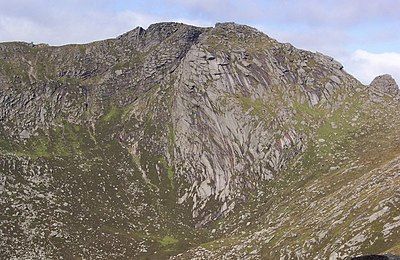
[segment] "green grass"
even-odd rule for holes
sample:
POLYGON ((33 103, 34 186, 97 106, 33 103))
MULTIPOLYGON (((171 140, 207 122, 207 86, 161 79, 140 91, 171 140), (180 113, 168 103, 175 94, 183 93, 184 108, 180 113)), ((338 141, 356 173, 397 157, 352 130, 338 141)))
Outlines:
POLYGON ((264 102, 261 98, 253 99, 249 97, 239 96, 238 97, 238 98, 242 107, 244 111, 248 111, 248 110, 252 109, 251 113, 254 115, 262 117, 262 115, 263 117, 265 112, 264 107, 265 107, 264 102))
POLYGON ((0 68, 3 72, 4 75, 8 77, 12 80, 15 80, 11 77, 19 77, 23 82, 27 82, 29 81, 29 77, 27 72, 28 70, 21 65, 18 60, 14 61, 5 61, 1 59, 0 62, 0 68))
POLYGON ((109 122, 113 121, 117 119, 121 116, 121 109, 115 106, 111 106, 111 107, 107 113, 102 117, 102 121, 105 122, 109 122))
POLYGON ((293 107, 301 116, 307 115, 312 117, 318 119, 326 115, 326 111, 322 108, 318 107, 312 107, 306 102, 303 103, 296 101, 294 102, 293 103, 293 107))
POLYGON ((240 237, 234 236, 230 236, 232 237, 226 237, 216 240, 204 243, 203 242, 200 246, 208 250, 213 251, 221 248, 226 246, 230 246, 235 244, 239 242, 240 241, 240 237))
POLYGON ((168 236, 164 236, 160 241, 159 239, 159 242, 163 247, 170 247, 175 245, 180 241, 172 236, 166 235, 168 236))
POLYGON ((264 99, 260 98, 252 99, 254 98, 244 96, 242 95, 237 95, 236 98, 238 100, 241 107, 244 112, 250 111, 250 113, 252 116, 262 120, 266 123, 269 123, 276 115, 275 111, 275 107, 271 106, 270 104, 266 103, 264 99))
POLYGON ((49 157, 50 155, 49 151, 48 150, 48 144, 47 140, 43 139, 38 139, 40 140, 36 142, 31 146, 33 146, 33 150, 31 154, 30 155, 35 158, 44 157, 49 157))
POLYGON ((31 137, 24 142, 14 142, 9 140, 4 137, 0 140, 0 150, 5 153, 29 157, 33 159, 56 157, 66 157, 81 156, 86 153, 90 152, 89 147, 94 150, 93 141, 90 137, 90 134, 88 130, 79 125, 72 124, 64 122, 63 125, 55 127, 47 132, 38 132, 38 135, 31 137))
POLYGON ((169 180, 170 185, 174 190, 174 185, 175 179, 174 181, 175 172, 173 166, 169 165, 165 158, 164 157, 160 157, 159 160, 166 171, 168 180, 169 180))
POLYGON ((172 188, 174 188, 174 179, 175 173, 172 167, 170 165, 167 169, 168 178, 170 182, 172 188))

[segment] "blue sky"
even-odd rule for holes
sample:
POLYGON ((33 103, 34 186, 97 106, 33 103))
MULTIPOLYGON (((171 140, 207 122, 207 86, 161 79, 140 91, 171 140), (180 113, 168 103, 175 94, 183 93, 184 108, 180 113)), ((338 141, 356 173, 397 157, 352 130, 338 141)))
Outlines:
POLYGON ((400 82, 400 0, 381 0, 377 1, 357 0, 306 0, 273 0, 269 1, 221 0, 133 0, 129 1, 95 0, 0 0, 0 41, 11 41, 44 42, 56 45, 71 43, 81 43, 114 37, 138 26, 146 27, 151 23, 163 21, 177 21, 202 26, 213 26, 216 22, 232 21, 253 26, 282 42, 289 42, 299 48, 326 53, 343 63, 346 70, 354 75, 364 83, 369 83, 377 74, 390 73, 400 82))

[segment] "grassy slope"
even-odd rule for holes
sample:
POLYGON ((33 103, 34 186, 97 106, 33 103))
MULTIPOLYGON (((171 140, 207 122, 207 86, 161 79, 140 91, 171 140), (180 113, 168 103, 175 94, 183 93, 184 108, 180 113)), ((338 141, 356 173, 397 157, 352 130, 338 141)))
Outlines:
MULTIPOLYGON (((50 227, 56 223, 62 223, 62 233, 69 234, 58 237, 49 237, 40 242, 55 256, 61 255, 74 257, 96 255, 105 257, 114 256, 131 256, 160 259, 183 251, 205 240, 201 230, 196 232, 186 214, 191 214, 187 209, 178 207, 174 193, 173 170, 168 165, 165 158, 147 152, 145 146, 139 147, 141 155, 137 161, 119 142, 116 133, 124 127, 128 128, 129 121, 121 120, 125 111, 112 106, 99 121, 94 131, 79 125, 67 123, 31 138, 24 142, 14 142, 2 137, 0 148, 1 152, 0 159, 10 158, 18 163, 19 158, 24 158, 32 164, 41 167, 47 166, 53 169, 50 187, 40 187, 32 184, 37 193, 41 193, 48 189, 54 194, 56 201, 52 208, 34 215, 35 222, 30 225, 31 229, 43 230, 47 235, 53 230, 60 230, 50 227), (138 167, 146 168, 149 182, 145 182, 138 167)), ((6 215, 7 222, 2 223, 4 230, 20 226, 20 220, 25 219, 17 216, 25 211, 21 209, 6 215)), ((32 185, 29 180, 21 184, 6 183, 6 190, 20 194, 26 185, 32 185)), ((158 133, 155 125, 148 120, 147 138, 157 138, 158 133)), ((22 197, 17 201, 5 200, 5 207, 15 204, 30 204, 27 197, 22 197)), ((6 176, 14 176, 7 162, 4 166, 6 176)), ((22 176, 28 174, 21 171, 22 176)), ((29 243, 22 243, 23 247, 29 243)))
MULTIPOLYGON (((321 122, 317 124, 298 125, 298 130, 309 134, 308 149, 299 157, 295 163, 279 176, 278 180, 268 183, 236 214, 216 224, 218 240, 201 245, 210 252, 209 257, 219 258, 231 251, 235 251, 242 256, 262 256, 267 259, 276 259, 283 255, 301 251, 309 257, 327 257, 335 250, 343 256, 347 254, 391 252, 395 254, 400 242, 399 229, 395 228, 390 236, 384 237, 383 232, 385 223, 392 223, 394 218, 400 214, 399 208, 395 206, 397 188, 400 183, 398 174, 400 166, 400 121, 398 105, 387 99, 381 104, 370 103, 366 95, 356 95, 349 98, 339 110, 331 111, 318 107, 312 108, 305 104, 295 103, 296 117, 310 122, 321 122), (366 220, 386 206, 390 211, 371 223, 366 220), (365 235, 367 239, 351 247, 350 242, 360 234, 365 235)), ((262 111, 260 102, 253 102, 256 106, 253 111, 262 111)), ((246 102, 247 107, 252 102, 246 102)))

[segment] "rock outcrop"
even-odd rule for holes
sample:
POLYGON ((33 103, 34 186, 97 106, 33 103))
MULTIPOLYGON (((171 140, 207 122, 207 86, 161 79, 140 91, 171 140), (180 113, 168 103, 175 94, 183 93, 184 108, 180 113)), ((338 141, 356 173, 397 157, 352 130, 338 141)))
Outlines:
POLYGON ((386 93, 394 95, 398 95, 400 92, 399 87, 396 82, 391 75, 385 74, 386 75, 381 75, 376 77, 370 84, 370 87, 374 89, 378 90, 384 93, 386 93))

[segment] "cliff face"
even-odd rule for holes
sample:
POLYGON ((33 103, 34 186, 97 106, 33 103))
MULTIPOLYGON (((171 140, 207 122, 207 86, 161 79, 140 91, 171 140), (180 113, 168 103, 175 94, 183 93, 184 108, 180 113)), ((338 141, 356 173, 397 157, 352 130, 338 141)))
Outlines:
POLYGON ((1 205, 3 209, 1 252, 7 257, 27 258, 95 257, 112 258, 165 258, 184 252, 176 258, 286 258, 341 257, 363 253, 397 252, 399 244, 399 202, 400 110, 398 96, 390 80, 376 79, 368 88, 343 70, 343 66, 328 56, 297 49, 289 44, 283 44, 250 27, 231 23, 218 24, 212 28, 201 28, 175 23, 152 24, 146 31, 139 27, 117 38, 83 45, 52 46, 21 43, 0 43, 0 141, 1 205))

